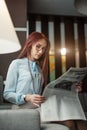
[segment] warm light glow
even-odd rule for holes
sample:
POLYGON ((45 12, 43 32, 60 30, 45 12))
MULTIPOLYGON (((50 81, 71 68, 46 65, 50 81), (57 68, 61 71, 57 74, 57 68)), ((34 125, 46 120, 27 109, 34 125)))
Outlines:
POLYGON ((5 2, 5 0, 0 0, 0 54, 10 53, 15 52, 21 49, 21 46, 15 31, 11 18, 6 5, 5 2))
POLYGON ((55 50, 51 49, 50 48, 49 55, 54 55, 54 51, 55 50))
POLYGON ((61 48, 61 55, 66 55, 66 48, 61 48))

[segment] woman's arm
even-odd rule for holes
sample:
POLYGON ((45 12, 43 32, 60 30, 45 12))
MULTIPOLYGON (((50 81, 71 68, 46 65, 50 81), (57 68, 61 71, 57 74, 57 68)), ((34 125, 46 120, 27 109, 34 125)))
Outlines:
POLYGON ((3 96, 4 96, 5 99, 12 103, 17 104, 21 104, 25 103, 24 99, 22 94, 16 92, 16 90, 18 79, 18 67, 16 59, 15 61, 13 61, 10 65, 8 70, 6 79, 6 83, 3 96))

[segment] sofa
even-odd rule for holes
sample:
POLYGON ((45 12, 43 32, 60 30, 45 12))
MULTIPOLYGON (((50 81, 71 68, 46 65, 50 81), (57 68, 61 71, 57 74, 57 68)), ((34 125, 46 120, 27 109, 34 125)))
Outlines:
POLYGON ((52 123, 53 124, 49 123, 41 123, 40 120, 40 114, 37 110, 33 109, 22 109, 16 110, 8 109, 6 110, 0 110, 0 130, 8 130, 6 129, 11 130, 69 130, 69 128, 63 125, 52 123))
POLYGON ((12 108, 12 104, 8 102, 3 99, 3 93, 4 87, 3 78, 0 74, 0 130, 8 130, 6 129, 11 130, 69 130, 69 128, 63 125, 58 124, 54 123, 50 124, 52 123, 41 123, 40 118, 40 114, 37 110, 33 109, 16 109, 14 110, 10 108, 12 108))
POLYGON ((87 120, 87 92, 81 92, 78 94, 79 98, 81 104, 86 117, 87 120))
MULTIPOLYGON (((22 109, 17 110, 13 110, 11 109, 12 105, 11 103, 6 102, 3 98, 3 91, 4 89, 3 78, 4 77, 0 76, 0 130, 8 130, 6 129, 13 130, 39 130, 39 129, 42 130, 69 130, 69 128, 63 125, 58 124, 54 123, 50 124, 52 123, 44 123, 40 122, 40 115, 37 110, 33 109, 35 110, 27 109, 29 110, 20 110, 22 109)), ((87 92, 82 92, 80 93, 79 94, 79 98, 81 102, 84 112, 87 118, 87 92)), ((86 122, 87 124, 87 121, 86 122)))

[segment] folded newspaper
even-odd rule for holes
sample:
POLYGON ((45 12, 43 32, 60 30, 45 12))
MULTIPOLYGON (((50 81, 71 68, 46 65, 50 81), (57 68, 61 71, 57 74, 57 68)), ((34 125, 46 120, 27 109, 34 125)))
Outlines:
POLYGON ((55 121, 72 120, 70 119, 74 120, 78 119, 79 120, 86 120, 85 113, 84 115, 83 109, 81 105, 78 97, 78 93, 74 91, 67 91, 70 90, 74 90, 70 88, 74 87, 75 83, 80 82, 82 81, 87 74, 87 67, 81 68, 77 68, 71 67, 70 69, 57 79, 54 81, 53 81, 47 85, 43 93, 43 95, 47 98, 45 102, 41 104, 41 121, 46 122, 51 121, 55 121))
POLYGON ((87 67, 80 68, 72 67, 65 72, 65 73, 55 80, 49 83, 46 87, 55 88, 60 88, 69 90, 73 89, 71 88, 74 87, 75 84, 81 82, 83 82, 84 79, 87 75, 87 67))

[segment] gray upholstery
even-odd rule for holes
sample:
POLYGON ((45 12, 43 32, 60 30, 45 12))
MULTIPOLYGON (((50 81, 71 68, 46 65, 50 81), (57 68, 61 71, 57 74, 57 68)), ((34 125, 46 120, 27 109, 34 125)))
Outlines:
POLYGON ((14 109, 16 110, 9 109, 11 110, 7 109, 9 110, 0 110, 0 130, 69 130, 69 128, 63 125, 53 123, 51 124, 45 123, 41 124, 40 119, 40 114, 37 110, 33 109, 14 109))
POLYGON ((0 130, 40 130, 40 117, 39 112, 35 110, 28 109, 22 110, 24 109, 21 109, 17 110, 0 110, 0 130))
POLYGON ((0 109, 11 109, 12 105, 11 103, 7 102, 3 99, 3 93, 4 87, 3 78, 0 74, 0 109))
POLYGON ((50 123, 46 123, 48 124, 41 124, 41 130, 71 130, 69 128, 63 125, 57 124, 53 123, 55 124, 51 123, 53 124, 50 123))
POLYGON ((79 98, 83 109, 87 119, 87 92, 83 92, 85 93, 79 93, 79 98))
POLYGON ((0 105, 3 101, 3 78, 0 74, 0 105))

